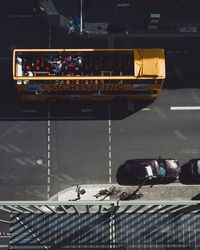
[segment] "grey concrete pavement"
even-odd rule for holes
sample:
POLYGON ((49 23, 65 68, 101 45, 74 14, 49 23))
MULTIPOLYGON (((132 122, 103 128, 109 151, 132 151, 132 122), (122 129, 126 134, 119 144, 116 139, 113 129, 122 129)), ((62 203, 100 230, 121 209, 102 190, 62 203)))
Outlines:
MULTIPOLYGON (((111 124, 112 136, 111 149, 111 158, 112 164, 111 169, 112 183, 116 183, 116 174, 118 167, 128 159, 136 158, 169 157, 173 157, 178 159, 182 165, 192 158, 199 157, 199 142, 195 137, 199 133, 198 122, 200 115, 199 110, 187 111, 175 111, 169 110, 171 106, 199 106, 198 95, 197 89, 189 90, 163 90, 161 96, 156 102, 149 106, 149 110, 142 110, 122 120, 117 121, 113 120, 111 124)), ((56 185, 65 187, 69 184, 106 183, 109 179, 109 149, 108 144, 109 136, 108 131, 109 127, 109 123, 100 121, 68 122, 61 121, 54 124, 54 128, 51 135, 53 148, 57 154, 52 157, 52 173, 56 172, 60 176, 59 180, 53 179, 52 192, 56 185), (55 147, 55 143, 60 146, 55 147), (75 169, 75 165, 80 167, 75 169), (55 126, 57 129, 55 133, 55 126)))
MULTIPOLYGON (((28 121, 17 122, 14 127, 12 122, 1 122, 2 139, 0 156, 3 161, 1 179, 2 188, 1 199, 6 200, 9 196, 13 199, 39 199, 46 197, 48 174, 47 162, 48 150, 50 153, 50 176, 49 185, 51 195, 69 186, 79 184, 101 183, 102 184, 109 183, 109 175, 111 178, 111 184, 116 183, 116 174, 118 167, 128 159, 135 158, 158 157, 159 155, 163 157, 176 157, 182 165, 192 158, 199 157, 199 150, 200 146, 197 137, 199 130, 198 123, 200 116, 199 110, 185 111, 176 111, 170 110, 170 107, 179 106, 199 106, 199 89, 189 89, 169 90, 163 89, 160 98, 145 110, 138 111, 121 120, 111 120, 111 154, 109 159, 109 120, 95 120, 83 118, 83 120, 73 120, 70 108, 62 110, 60 114, 71 119, 51 121, 50 130, 50 152, 48 149, 48 131, 47 120, 38 122, 28 121), (43 166, 39 166, 35 163, 39 157, 45 160, 43 166), (111 160, 111 166, 109 167, 109 160, 111 160)), ((78 114, 82 114, 93 117, 98 110, 92 110, 90 106, 87 106, 86 113, 79 110, 78 114)), ((56 116, 55 110, 51 110, 50 106, 50 115, 51 119, 56 116)), ((108 114, 109 110, 105 108, 104 112, 108 114)), ((189 191, 192 186, 188 186, 189 191)))
POLYGON ((101 183, 109 183, 107 165, 108 155, 107 121, 89 121, 59 121, 51 122, 51 190, 53 194, 67 186, 82 183, 89 184, 96 183, 97 179, 101 183))
MULTIPOLYGON (((176 34, 184 33, 188 36, 195 35, 199 35, 199 20, 198 16, 200 11, 198 1, 193 1, 193 5, 188 2, 190 1, 184 1, 183 3, 175 1, 166 2, 161 4, 160 1, 152 1, 150 2, 145 0, 141 1, 123 1, 119 2, 115 0, 109 1, 97 1, 83 0, 83 22, 87 28, 87 24, 92 24, 95 28, 95 23, 102 27, 99 23, 106 24, 107 29, 105 33, 114 34, 119 34, 123 35, 128 34, 134 36, 144 36, 160 34, 165 36, 171 33, 172 36, 176 34), (157 25, 153 24, 150 19, 150 13, 157 13, 161 15, 157 25), (191 26, 196 32, 190 32, 191 26), (186 28, 186 31, 182 31, 186 28)), ((66 18, 71 16, 74 18, 80 15, 80 1, 69 1, 67 2, 63 0, 59 1, 47 0, 40 0, 41 4, 44 8, 48 16, 48 18, 53 20, 53 16, 60 15, 60 18, 57 18, 57 25, 60 24, 60 26, 66 28, 66 18)), ((91 34, 97 34, 95 30, 90 30, 91 34)), ((102 33, 99 29, 99 34, 102 33)))
MULTIPOLYGON (((188 185, 183 185, 177 182, 166 185, 152 185, 154 186, 146 185, 140 189, 140 193, 144 195, 139 200, 149 201, 154 200, 179 201, 190 200, 194 197, 200 194, 200 189, 199 185, 193 185, 188 188, 188 185)), ((84 201, 113 200, 119 200, 122 193, 125 192, 129 194, 133 193, 137 188, 137 186, 123 186, 115 184, 116 185, 110 184, 98 184, 84 185, 84 184, 79 187, 85 191, 84 195, 80 195, 80 200, 84 201), (98 195, 100 191, 107 189, 107 190, 111 190, 115 187, 118 193, 113 195, 102 195, 96 198, 95 195, 98 195)), ((76 200, 77 198, 76 186, 72 186, 59 192, 50 198, 51 201, 63 201, 61 202, 72 200, 76 200)))
POLYGON ((198 126, 198 122, 200 117, 200 113, 198 110, 188 111, 174 111, 170 110, 170 107, 175 106, 199 106, 198 96, 199 90, 193 89, 195 90, 163 90, 161 95, 155 103, 148 107, 151 110, 137 112, 137 113, 121 121, 112 121, 112 155, 113 159, 112 163, 114 174, 120 163, 122 164, 127 159, 155 157, 156 158, 159 156, 164 157, 172 157, 179 159, 182 164, 186 163, 190 158, 198 158, 200 153, 197 145, 198 141, 197 136, 200 131, 198 126), (123 152, 119 157, 119 152, 123 152), (122 154, 124 159, 122 161, 122 154))

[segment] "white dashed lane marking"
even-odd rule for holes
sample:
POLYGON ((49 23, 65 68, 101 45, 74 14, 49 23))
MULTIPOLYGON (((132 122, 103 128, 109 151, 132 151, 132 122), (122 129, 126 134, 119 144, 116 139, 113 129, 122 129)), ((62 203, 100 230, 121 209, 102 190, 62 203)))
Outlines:
POLYGON ((50 119, 50 105, 48 105, 48 119, 47 134, 47 149, 48 147, 47 154, 47 177, 48 175, 47 184, 47 199, 51 198, 50 197, 50 180, 51 182, 50 177, 50 162, 51 164, 50 159, 50 146, 51 138, 50 133, 51 129, 50 128, 51 124, 50 119))

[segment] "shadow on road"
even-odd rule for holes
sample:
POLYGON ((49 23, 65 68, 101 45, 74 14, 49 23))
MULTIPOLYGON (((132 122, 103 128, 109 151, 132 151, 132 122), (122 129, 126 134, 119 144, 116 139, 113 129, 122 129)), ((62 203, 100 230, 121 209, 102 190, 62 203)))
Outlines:
POLYGON ((49 103, 45 102, 29 103, 31 102, 23 103, 17 100, 16 102, 5 104, 1 106, 0 111, 0 120, 63 120, 121 120, 137 112, 151 104, 153 102, 127 102, 117 101, 109 103, 107 102, 101 102, 97 101, 89 102, 53 102, 49 103))

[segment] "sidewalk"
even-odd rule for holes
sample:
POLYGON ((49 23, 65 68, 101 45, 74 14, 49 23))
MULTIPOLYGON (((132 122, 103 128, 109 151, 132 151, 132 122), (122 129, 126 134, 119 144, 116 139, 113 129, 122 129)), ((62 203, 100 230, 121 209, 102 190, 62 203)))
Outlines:
MULTIPOLYGON (((84 24, 85 28, 89 34, 95 37, 106 37, 107 35, 115 37, 126 37, 139 38, 152 37, 157 38, 162 37, 166 38, 187 37, 200 37, 200 34, 198 28, 198 24, 194 22, 191 22, 190 18, 189 13, 193 13, 191 8, 190 12, 182 13, 183 18, 187 15, 187 22, 180 22, 179 18, 177 18, 176 11, 176 7, 172 5, 174 11, 173 20, 169 20, 165 13, 165 7, 161 5, 158 8, 158 13, 161 13, 161 19, 159 19, 158 29, 152 29, 147 27, 152 25, 150 25, 149 16, 153 10, 153 6, 151 3, 148 10, 147 6, 140 14, 141 6, 139 3, 134 3, 132 7, 126 8, 121 8, 117 12, 116 5, 112 5, 116 7, 115 8, 109 5, 103 16, 99 14, 95 14, 94 10, 97 8, 102 8, 102 3, 98 6, 94 5, 90 5, 89 12, 85 9, 83 16, 88 16, 84 24), (124 24, 117 23, 118 18, 127 19, 124 24), (132 17, 135 18, 133 23, 132 17), (144 21, 145 17, 148 21, 144 21), (110 10, 110 16, 108 10, 110 10)), ((64 11, 65 6, 60 5, 58 10, 55 8, 53 0, 40 0, 40 5, 44 10, 49 19, 57 26, 67 29, 67 23, 68 21, 74 6, 70 6, 67 10, 69 11, 64 11), (59 13, 62 12, 63 14, 59 13)))
MULTIPOLYGON (((179 183, 173 183, 166 185, 167 184, 161 185, 154 185, 152 188, 150 185, 146 185, 141 188, 140 191, 143 195, 139 200, 168 200, 175 201, 190 200, 194 197, 200 194, 200 185, 183 185, 179 183)), ((80 195, 80 200, 87 201, 94 200, 92 201, 105 200, 119 200, 119 196, 122 192, 126 192, 130 193, 134 192, 137 188, 137 186, 123 186, 111 184, 98 184, 94 185, 80 185, 80 188, 85 190, 85 193, 82 195, 80 195), (95 197, 99 192, 101 190, 107 189, 111 189, 114 187, 120 192, 116 195, 107 196, 103 195, 97 198, 95 197)), ((56 194, 50 198, 50 201, 65 201, 74 200, 77 198, 76 185, 71 187, 67 188, 56 194)))
POLYGON ((57 26, 67 29, 67 22, 68 18, 60 14, 55 7, 52 0, 40 0, 40 6, 44 8, 44 11, 48 17, 50 21, 56 25, 57 26))

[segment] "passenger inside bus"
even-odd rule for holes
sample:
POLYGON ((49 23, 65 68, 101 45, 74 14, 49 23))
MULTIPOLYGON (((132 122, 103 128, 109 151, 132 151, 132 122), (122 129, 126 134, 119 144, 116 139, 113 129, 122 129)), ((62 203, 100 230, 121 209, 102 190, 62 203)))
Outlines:
POLYGON ((30 76, 29 71, 33 72, 34 76, 46 74, 59 76, 60 75, 65 75, 69 73, 74 75, 78 74, 81 69, 82 65, 82 57, 78 56, 77 57, 73 57, 69 55, 68 55, 64 57, 61 56, 57 57, 50 57, 42 58, 38 59, 30 57, 31 58, 24 58, 22 61, 22 68, 25 76, 30 76))
POLYGON ((85 56, 67 54, 65 55, 52 55, 37 57, 33 57, 32 55, 28 56, 22 58, 22 65, 23 75, 28 76, 32 76, 27 72, 29 71, 33 72, 33 76, 40 76, 51 75, 58 76, 75 75, 73 76, 79 75, 83 76, 88 75, 100 76, 106 71, 110 71, 112 75, 133 75, 134 68, 134 62, 128 54, 127 55, 117 56, 113 55, 103 56, 98 54, 96 55, 83 55, 85 56))

